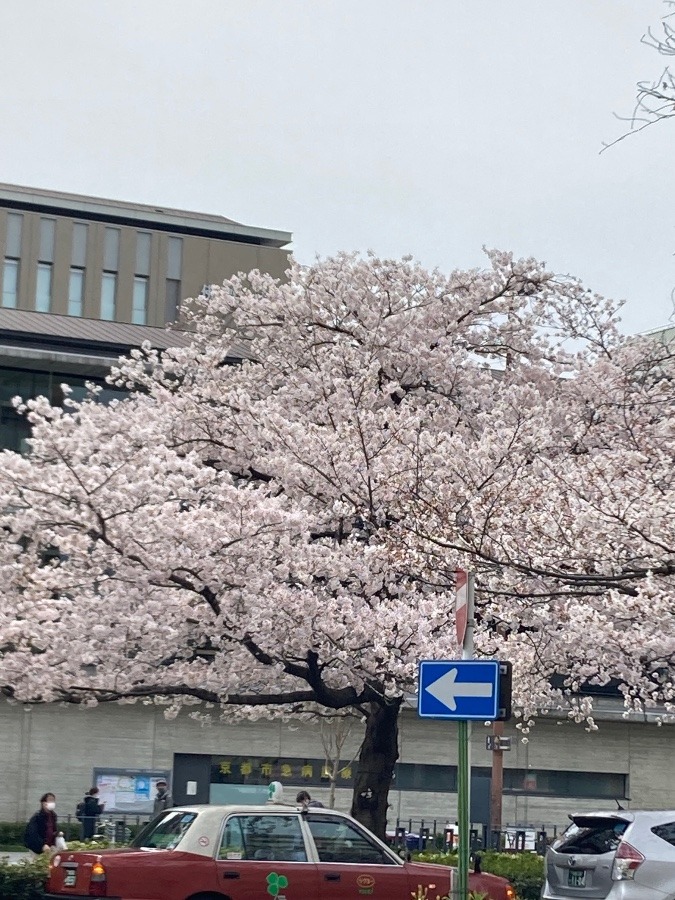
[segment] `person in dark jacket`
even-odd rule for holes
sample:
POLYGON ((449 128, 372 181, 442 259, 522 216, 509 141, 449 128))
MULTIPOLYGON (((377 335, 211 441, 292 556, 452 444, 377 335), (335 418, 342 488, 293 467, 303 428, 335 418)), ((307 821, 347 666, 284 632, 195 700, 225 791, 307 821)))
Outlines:
POLYGON ((56 805, 54 794, 49 792, 44 794, 40 799, 40 809, 30 818, 25 831, 24 843, 32 852, 39 855, 44 852, 50 853, 55 845, 58 829, 57 817, 54 810, 56 805))
POLYGON ((156 794, 153 805, 153 815, 158 815, 165 810, 173 806, 173 801, 171 793, 169 791, 167 783, 165 779, 159 779, 156 783, 157 794, 156 794))
POLYGON ((95 832, 97 817, 104 811, 104 804, 100 803, 98 799, 99 788, 93 786, 84 796, 81 821, 82 821, 82 834, 83 840, 92 840, 95 832))
POLYGON ((319 801, 313 800, 307 790, 300 790, 296 797, 296 803, 305 809, 310 808, 308 807, 324 808, 324 804, 319 801))

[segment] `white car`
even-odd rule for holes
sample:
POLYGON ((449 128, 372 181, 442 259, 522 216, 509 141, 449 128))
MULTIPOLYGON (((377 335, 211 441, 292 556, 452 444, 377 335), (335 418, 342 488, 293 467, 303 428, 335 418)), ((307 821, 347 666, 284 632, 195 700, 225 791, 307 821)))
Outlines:
POLYGON ((675 900, 675 811, 651 811, 617 810, 575 814, 571 818, 571 824, 560 838, 548 850, 546 858, 546 881, 541 895, 544 900, 644 900, 675 900))

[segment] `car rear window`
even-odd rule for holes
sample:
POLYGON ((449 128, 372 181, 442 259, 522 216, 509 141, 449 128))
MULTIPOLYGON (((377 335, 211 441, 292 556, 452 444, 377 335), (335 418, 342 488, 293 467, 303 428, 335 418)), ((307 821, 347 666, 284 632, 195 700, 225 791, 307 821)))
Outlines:
POLYGON ((651 830, 655 835, 669 844, 675 846, 675 822, 669 822, 671 823, 666 823, 653 827, 651 830))
POLYGON ((614 817, 576 817, 557 843, 553 843, 553 849, 559 853, 599 855, 615 851, 630 822, 614 817))
POLYGON ((181 840, 196 818, 198 814, 190 812, 173 811, 169 810, 146 825, 131 843, 131 847, 155 849, 174 849, 181 840))

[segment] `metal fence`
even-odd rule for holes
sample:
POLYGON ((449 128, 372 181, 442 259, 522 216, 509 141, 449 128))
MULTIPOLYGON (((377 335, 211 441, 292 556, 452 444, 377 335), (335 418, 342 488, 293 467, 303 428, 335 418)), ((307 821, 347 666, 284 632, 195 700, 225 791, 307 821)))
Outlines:
MULTIPOLYGON (((497 850, 503 852, 530 852, 544 855, 548 846, 556 839, 559 828, 553 824, 528 825, 518 824, 507 824, 498 830, 492 830, 486 825, 473 825, 470 830, 471 853, 482 850, 497 850)), ((458 842, 458 825, 441 820, 409 819, 405 820, 397 819, 395 829, 387 832, 389 843, 397 849, 451 851, 457 850, 458 842)))
MULTIPOLYGON (((95 826, 93 840, 105 840, 112 844, 119 843, 128 843, 131 839, 149 820, 151 816, 105 813, 98 817, 95 826)), ((67 842, 81 839, 82 824, 75 816, 70 815, 59 818, 59 830, 63 831, 64 837, 67 842)))
MULTIPOLYGON (((486 825, 473 825, 470 830, 471 853, 482 850, 497 850, 503 852, 530 852, 542 855, 556 838, 560 829, 556 824, 507 824, 498 830, 492 830, 486 825)), ((458 825, 444 820, 408 818, 396 820, 395 828, 387 831, 388 842, 398 850, 455 851, 458 844, 458 825)), ((112 844, 129 842, 142 827, 150 820, 151 816, 105 813, 97 819, 93 840, 103 839, 112 844)), ((75 841, 81 838, 82 826, 75 816, 59 817, 59 828, 63 833, 66 841, 75 841)))

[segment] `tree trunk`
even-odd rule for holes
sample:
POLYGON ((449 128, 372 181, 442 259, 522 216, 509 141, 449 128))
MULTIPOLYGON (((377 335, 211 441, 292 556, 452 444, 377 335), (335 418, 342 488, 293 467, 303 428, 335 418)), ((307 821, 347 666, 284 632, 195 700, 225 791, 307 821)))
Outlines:
POLYGON ((334 766, 331 775, 330 779, 329 800, 328 805, 331 810, 335 808, 336 780, 337 776, 337 766, 334 766))
POLYGON ((385 840, 388 806, 388 793, 393 779, 395 763, 398 757, 398 719, 401 701, 397 700, 385 704, 371 703, 367 720, 365 734, 359 755, 351 812, 354 817, 381 839, 385 840))

